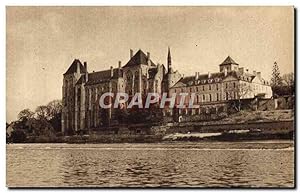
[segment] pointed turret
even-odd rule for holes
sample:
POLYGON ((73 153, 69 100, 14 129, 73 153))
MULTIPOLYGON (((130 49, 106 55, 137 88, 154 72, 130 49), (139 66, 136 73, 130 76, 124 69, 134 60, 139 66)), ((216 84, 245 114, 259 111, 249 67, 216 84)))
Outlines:
POLYGON ((168 53, 167 62, 168 68, 168 72, 171 72, 172 64, 171 58, 170 47, 168 47, 168 53))
POLYGON ((238 71, 239 64, 234 61, 229 55, 219 66, 220 70, 220 72, 224 72, 226 70, 227 72, 232 71, 238 71))

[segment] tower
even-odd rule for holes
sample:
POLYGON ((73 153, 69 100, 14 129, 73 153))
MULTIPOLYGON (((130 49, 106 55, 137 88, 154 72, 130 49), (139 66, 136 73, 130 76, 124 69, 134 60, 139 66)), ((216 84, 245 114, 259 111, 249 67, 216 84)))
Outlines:
POLYGON ((179 71, 174 71, 172 67, 172 63, 171 56, 170 47, 168 47, 168 51, 167 60, 168 71, 166 75, 166 90, 169 94, 170 96, 169 90, 170 92, 170 88, 176 84, 179 80, 181 77, 181 75, 177 72, 179 71))
POLYGON ((223 72, 228 71, 226 72, 234 71, 238 71, 239 64, 234 61, 229 55, 219 66, 220 70, 220 72, 223 72))
POLYGON ((62 101, 63 105, 62 114, 62 132, 66 134, 71 134, 75 131, 76 119, 75 107, 77 107, 76 99, 76 84, 83 74, 85 74, 86 70, 80 61, 81 60, 75 59, 70 66, 67 71, 63 74, 62 101))

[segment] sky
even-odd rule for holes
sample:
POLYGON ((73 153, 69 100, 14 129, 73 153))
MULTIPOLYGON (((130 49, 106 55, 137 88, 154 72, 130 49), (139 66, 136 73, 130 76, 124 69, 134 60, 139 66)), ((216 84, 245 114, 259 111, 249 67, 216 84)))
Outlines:
POLYGON ((218 72, 219 66, 229 54, 242 67, 262 72, 262 76, 268 80, 271 76, 273 63, 277 61, 281 74, 294 72, 294 12, 293 7, 39 7, 6 7, 6 98, 7 118, 8 122, 15 120, 22 109, 28 108, 34 111, 38 105, 44 105, 53 100, 62 98, 62 87, 63 75, 75 58, 88 63, 88 72, 110 69, 110 65, 117 68, 119 59, 123 65, 128 62, 131 48, 135 52, 139 49, 150 53, 150 57, 154 63, 166 64, 168 45, 171 50, 173 68, 186 76, 197 73, 218 72))

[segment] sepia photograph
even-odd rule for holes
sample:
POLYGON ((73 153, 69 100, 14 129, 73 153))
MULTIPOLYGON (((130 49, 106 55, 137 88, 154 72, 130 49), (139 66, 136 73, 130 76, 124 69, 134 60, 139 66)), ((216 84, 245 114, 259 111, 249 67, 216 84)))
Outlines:
POLYGON ((295 107, 295 20, 296 10, 294 6, 6 6, 6 163, 6 187, 11 188, 250 188, 295 188, 295 107))

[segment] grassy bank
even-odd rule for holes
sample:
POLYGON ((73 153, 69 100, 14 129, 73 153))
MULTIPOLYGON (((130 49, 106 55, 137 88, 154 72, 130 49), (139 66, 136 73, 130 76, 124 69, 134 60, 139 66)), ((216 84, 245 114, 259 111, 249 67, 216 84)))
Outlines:
POLYGON ((163 141, 240 141, 259 140, 279 140, 277 139, 284 140, 293 140, 294 138, 294 133, 293 131, 273 132, 258 132, 248 131, 246 130, 242 132, 233 132, 211 133, 193 133, 181 134, 177 133, 164 136, 163 141))
POLYGON ((243 111, 233 114, 232 114, 225 118, 219 121, 214 122, 217 123, 219 122, 222 123, 236 123, 253 122, 258 121, 256 122, 267 121, 274 121, 293 120, 294 118, 294 111, 292 110, 275 110, 273 111, 243 111))

